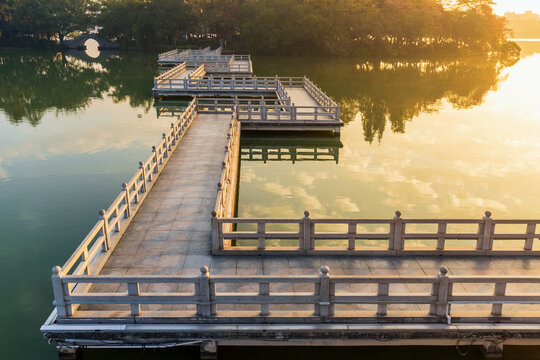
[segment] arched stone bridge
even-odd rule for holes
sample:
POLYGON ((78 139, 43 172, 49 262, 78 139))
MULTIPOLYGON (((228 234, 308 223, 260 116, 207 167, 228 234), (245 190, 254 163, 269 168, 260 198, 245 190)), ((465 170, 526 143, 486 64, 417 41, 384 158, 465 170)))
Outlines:
POLYGON ((86 45, 85 44, 87 40, 92 39, 98 42, 98 49, 101 50, 113 49, 117 49, 120 47, 116 43, 112 42, 93 34, 83 34, 72 40, 64 41, 64 47, 71 49, 85 49, 86 45))

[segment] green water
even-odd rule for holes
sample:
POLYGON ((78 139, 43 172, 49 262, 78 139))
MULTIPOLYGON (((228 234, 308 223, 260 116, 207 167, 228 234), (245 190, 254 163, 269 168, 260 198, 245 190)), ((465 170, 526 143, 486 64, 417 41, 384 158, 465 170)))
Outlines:
MULTIPOLYGON (((254 58, 254 68, 258 75, 307 75, 340 103, 346 125, 339 140, 295 138, 289 139, 249 138, 252 146, 266 142, 269 146, 292 149, 323 147, 332 152, 329 161, 243 161, 239 197, 239 216, 299 217, 305 209, 318 216, 390 217, 397 208, 410 217, 479 217, 489 207, 496 217, 539 217, 540 188, 536 185, 540 170, 540 113, 537 105, 540 74, 540 45, 528 44, 519 63, 502 65, 497 59, 477 58, 448 58, 388 60, 277 58, 254 58)), ((98 209, 107 207, 120 190, 122 182, 129 179, 172 120, 165 111, 158 118, 151 94, 152 78, 158 71, 155 54, 126 53, 94 59, 79 53, 63 56, 57 53, 0 49, 0 202, 0 351, 4 359, 56 359, 56 350, 42 339, 39 328, 52 309, 50 271, 53 265, 62 265, 96 221, 98 209)), ((454 349, 397 350, 385 351, 357 349, 343 352, 342 356, 351 358, 363 354, 369 359, 404 358, 460 358, 454 349)), ((177 354, 149 351, 120 355, 114 351, 89 351, 83 358, 170 358, 177 354)), ((263 352, 257 357, 274 356, 304 359, 309 352, 298 351, 263 352)), ((227 350, 221 354, 226 358, 249 358, 250 352, 227 350)), ((534 357, 537 352, 508 351, 509 358, 534 357)), ((181 353, 186 359, 193 355, 189 349, 181 353)), ((474 350, 467 358, 479 358, 474 350)), ((317 358, 318 351, 308 358, 317 358)), ((244 142, 245 151, 251 144, 244 142)))

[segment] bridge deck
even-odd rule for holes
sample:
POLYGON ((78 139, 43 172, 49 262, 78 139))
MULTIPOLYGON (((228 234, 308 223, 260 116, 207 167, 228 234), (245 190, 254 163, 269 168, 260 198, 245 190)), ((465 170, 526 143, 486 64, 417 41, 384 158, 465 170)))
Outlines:
POLYGON ((171 274, 181 272, 186 264, 204 263, 199 256, 191 257, 186 261, 187 255, 209 253, 210 214, 214 206, 216 195, 216 185, 220 179, 224 148, 231 117, 230 114, 198 114, 145 201, 103 269, 102 274, 124 275, 129 274, 171 274))

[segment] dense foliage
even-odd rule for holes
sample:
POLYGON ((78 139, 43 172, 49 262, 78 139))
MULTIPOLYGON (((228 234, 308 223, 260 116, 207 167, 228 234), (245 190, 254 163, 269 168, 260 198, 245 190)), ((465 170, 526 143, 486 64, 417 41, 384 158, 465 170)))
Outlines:
POLYGON ((33 39, 60 39, 75 31, 98 30, 102 36, 118 41, 122 46, 150 49, 175 45, 203 37, 218 38, 227 42, 230 47, 255 53, 272 54, 292 54, 319 53, 343 55, 353 55, 369 53, 382 49, 399 50, 445 48, 453 49, 460 48, 486 49, 499 46, 507 36, 504 19, 495 15, 492 10, 492 0, 0 0, 0 24, 1 38, 4 43, 13 43, 29 37, 33 39))

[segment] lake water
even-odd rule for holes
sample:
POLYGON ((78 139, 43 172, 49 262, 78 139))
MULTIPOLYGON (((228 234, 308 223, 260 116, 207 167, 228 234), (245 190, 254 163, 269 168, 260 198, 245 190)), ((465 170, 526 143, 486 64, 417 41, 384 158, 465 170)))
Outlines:
MULTIPOLYGON (((238 216, 300 217, 305 209, 317 217, 391 217, 398 208, 407 217, 481 217, 485 210, 492 210, 494 218, 540 218, 540 188, 537 181, 540 175, 540 106, 540 43, 522 43, 522 59, 516 63, 494 58, 461 58, 403 59, 253 58, 257 75, 308 76, 341 105, 345 126, 339 139, 295 137, 282 139, 257 136, 243 138, 244 153, 262 144, 269 148, 306 153, 301 158, 311 159, 315 148, 328 154, 325 161, 242 161, 238 216)), ((95 58, 79 53, 68 54, 0 49, 0 210, 0 345, 3 359, 56 359, 55 347, 44 342, 38 330, 52 308, 50 272, 53 265, 62 265, 97 219, 97 210, 107 207, 120 190, 120 184, 131 177, 173 118, 156 112, 150 90, 157 70, 155 54, 126 53, 95 58)), ((461 358, 454 349, 386 350, 343 351, 342 357, 352 357, 360 351, 372 359, 384 359, 406 354, 406 358, 461 358)), ((116 352, 87 352, 84 358, 157 357, 179 356, 168 352, 148 352, 120 355, 116 352)), ((260 356, 303 359, 310 352, 262 352, 260 356)), ((224 358, 249 358, 251 352, 223 351, 224 358)), ((511 358, 535 357, 539 352, 507 352, 511 358)), ((467 358, 479 358, 474 350, 467 358)))

